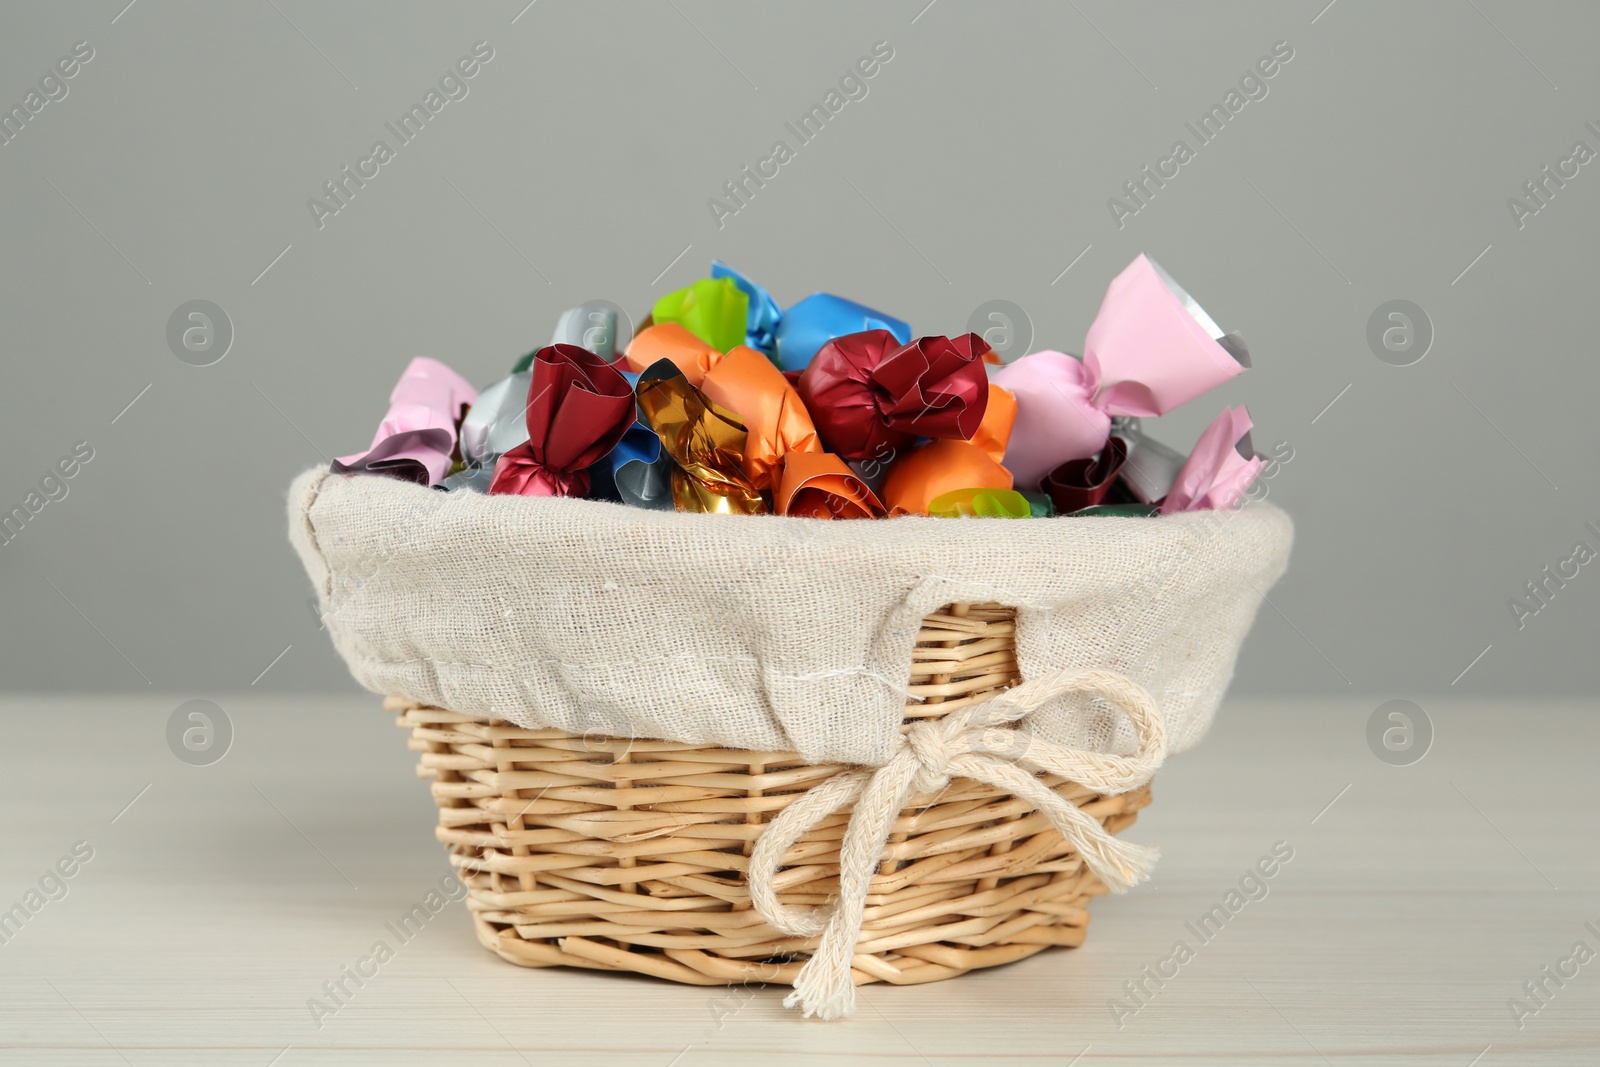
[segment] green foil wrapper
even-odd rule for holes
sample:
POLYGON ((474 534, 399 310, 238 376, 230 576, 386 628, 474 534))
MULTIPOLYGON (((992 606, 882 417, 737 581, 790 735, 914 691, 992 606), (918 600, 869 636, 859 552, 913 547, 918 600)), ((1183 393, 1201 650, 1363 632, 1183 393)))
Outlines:
POLYGON ((968 517, 1017 519, 1033 517, 1034 511, 1030 501, 1017 490, 989 488, 971 488, 951 491, 936 497, 929 503, 929 515, 940 518, 953 518, 968 517))
POLYGON ((1032 517, 1038 518, 1043 517, 1052 517, 1056 514, 1053 502, 1047 494, 1039 492, 1022 492, 1021 494, 1028 502, 1032 511, 1032 517))
POLYGON ((702 279, 685 288, 669 293, 656 300, 651 317, 654 323, 676 322, 686 328, 694 335, 724 353, 745 342, 749 297, 728 277, 702 279))
POLYGON ((1160 511, 1159 505, 1137 504, 1103 504, 1092 506, 1070 513, 1070 517, 1110 516, 1127 517, 1152 517, 1158 515, 1160 511))

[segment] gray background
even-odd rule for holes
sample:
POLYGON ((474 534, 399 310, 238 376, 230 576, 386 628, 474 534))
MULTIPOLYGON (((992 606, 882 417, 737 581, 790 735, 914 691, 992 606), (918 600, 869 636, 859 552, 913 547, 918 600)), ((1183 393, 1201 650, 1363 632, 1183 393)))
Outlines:
POLYGON ((196 698, 234 691, 354 688, 306 605, 311 591, 285 539, 284 489, 301 468, 366 446, 396 373, 415 354, 442 358, 482 385, 545 338, 562 308, 602 296, 637 311, 727 259, 789 302, 825 288, 909 319, 920 333, 959 332, 982 301, 1003 297, 1026 309, 1040 346, 1077 349, 1110 278, 1141 250, 1153 255, 1253 350, 1257 369, 1155 427, 1181 449, 1224 403, 1249 402, 1261 450, 1288 441, 1295 454, 1270 485, 1299 526, 1295 558, 1243 655, 1236 688, 1255 694, 1593 693, 1600 671, 1591 640, 1600 617, 1600 566, 1589 566, 1520 631, 1506 602, 1599 522, 1594 291, 1600 162, 1590 164, 1519 230, 1505 202, 1600 123, 1600 9, 1588 4, 1434 3, 986 4, 955 0, 765 8, 730 3, 397 5, 284 0, 221 4, 113 1, 6 9, 0 17, 0 101, 9 109, 79 39, 95 47, 93 59, 0 155, 0 303, 5 329, 0 510, 9 510, 76 441, 92 443, 95 459, 0 554, 0 685, 17 690, 137 690, 196 698), (496 51, 469 87, 320 231, 305 201, 369 146, 480 39, 496 51), (1280 39, 1295 57, 1147 206, 1118 229, 1105 202, 1176 139, 1280 39), (721 230, 705 202, 777 139, 880 39, 895 58, 721 230), (219 303, 237 332, 228 356, 209 368, 185 365, 166 346, 167 317, 191 298, 219 303), (1421 363, 1387 366, 1367 346, 1368 316, 1396 297, 1422 306, 1437 336, 1421 363))

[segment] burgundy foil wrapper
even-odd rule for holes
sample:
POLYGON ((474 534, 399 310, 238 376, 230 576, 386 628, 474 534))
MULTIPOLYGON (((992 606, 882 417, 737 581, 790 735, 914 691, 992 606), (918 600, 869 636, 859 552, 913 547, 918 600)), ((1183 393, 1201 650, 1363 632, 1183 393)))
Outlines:
POLYGON ((556 343, 538 351, 533 358, 526 418, 530 440, 503 455, 496 466, 490 492, 494 494, 541 495, 584 495, 590 486, 586 468, 610 452, 634 421, 635 403, 632 385, 611 363, 577 346, 556 343))
POLYGON ((976 333, 957 337, 923 337, 902 346, 887 330, 870 330, 834 339, 822 347, 801 375, 797 387, 827 448, 850 461, 905 452, 918 437, 970 440, 980 424, 988 401, 988 378, 983 361, 990 348, 976 333))
POLYGON ((1041 488, 1051 499, 1058 515, 1064 515, 1105 502, 1127 460, 1129 447, 1124 439, 1113 435, 1097 457, 1067 461, 1051 471, 1042 481, 1041 488))

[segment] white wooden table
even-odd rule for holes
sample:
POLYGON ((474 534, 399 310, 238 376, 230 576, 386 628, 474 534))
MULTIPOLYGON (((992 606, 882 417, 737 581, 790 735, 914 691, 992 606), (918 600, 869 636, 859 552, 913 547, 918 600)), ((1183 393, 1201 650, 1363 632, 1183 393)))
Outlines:
POLYGON ((1087 945, 936 985, 863 988, 858 1016, 838 1024, 806 1022, 781 1007, 782 989, 709 990, 586 972, 514 969, 478 947, 461 904, 452 904, 404 944, 388 929, 448 868, 432 834, 434 808, 379 700, 217 697, 236 729, 230 754, 208 767, 184 765, 166 748, 165 721, 182 698, 0 699, 6 742, 0 754, 0 910, 25 901, 44 878, 53 895, 0 948, 0 1063, 34 1065, 593 1064, 647 1067, 825 1063, 1058 1065, 1237 1064, 1600 1065, 1600 957, 1557 986, 1540 969, 1560 967, 1579 939, 1600 954, 1600 726, 1593 704, 1503 706, 1428 704, 1437 735, 1428 756, 1410 767, 1387 766, 1368 750, 1364 727, 1377 701, 1316 705, 1230 702, 1201 748, 1177 758, 1156 778, 1155 802, 1128 836, 1163 846, 1155 885, 1096 902, 1087 945), (1280 840, 1294 856, 1206 942, 1189 930, 1280 840), (382 940, 395 954, 318 1028, 307 1003, 382 940), (1508 1004, 1530 980, 1546 982, 1546 1003, 1517 1026, 1508 1004), (1193 956, 1158 987, 1150 978, 1181 939, 1193 956), (1109 1003, 1141 979, 1149 993, 1118 1021, 1109 1003), (70 860, 78 841, 94 849, 87 863, 70 860), (63 887, 46 877, 65 856, 63 887))

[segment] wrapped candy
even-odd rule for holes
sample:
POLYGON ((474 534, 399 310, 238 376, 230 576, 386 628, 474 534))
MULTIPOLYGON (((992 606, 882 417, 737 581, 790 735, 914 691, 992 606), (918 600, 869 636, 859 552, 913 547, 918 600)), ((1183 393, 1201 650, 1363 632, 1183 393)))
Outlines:
POLYGON ((1236 506, 1253 483, 1263 467, 1263 460, 1254 453, 1250 438, 1251 421, 1246 408, 1226 408, 1202 433, 1160 508, 1161 515, 1211 508, 1224 509, 1236 506))
POLYGON ((778 306, 767 290, 749 280, 736 270, 719 261, 712 261, 712 279, 728 278, 747 296, 747 315, 743 345, 758 350, 772 359, 776 356, 776 330, 782 314, 778 306))
POLYGON ((689 384, 698 388, 710 368, 723 357, 723 352, 695 335, 679 323, 660 323, 643 328, 629 345, 626 352, 627 367, 640 374, 663 358, 675 364, 688 380, 689 384))
POLYGON ((973 517, 1017 519, 1034 517, 1033 507, 1025 495, 1014 490, 966 488, 942 494, 930 501, 929 514, 934 517, 945 518, 973 517))
POLYGON ((1014 427, 1018 409, 1016 398, 1008 390, 990 381, 987 402, 980 424, 971 439, 971 443, 982 450, 998 463, 1003 460, 1014 427))
POLYGON ((730 277, 714 277, 696 281, 689 286, 666 294, 655 302, 651 316, 654 324, 677 323, 722 353, 744 342, 748 315, 748 296, 730 277))
POLYGON ((780 515, 824 519, 882 518, 886 513, 884 506, 868 485, 836 455, 817 451, 793 451, 783 457, 774 496, 774 510, 780 515))
POLYGON ((1141 254, 1113 280, 1085 340, 1085 356, 1038 351, 1004 367, 980 335, 912 337, 908 324, 837 296, 818 292, 784 311, 764 288, 717 260, 709 276, 660 298, 637 332, 614 303, 593 300, 562 313, 550 344, 521 359, 510 374, 474 397, 471 386, 435 360, 414 360, 391 396, 391 410, 367 454, 335 460, 332 469, 386 474, 448 489, 536 495, 583 495, 642 507, 835 519, 911 515, 1025 517, 1162 514, 1234 505, 1263 468, 1250 446, 1248 413, 1225 410, 1186 457, 1144 434, 1139 419, 1165 413, 1248 368, 1248 353, 1156 264, 1141 254))
POLYGON ((1105 501, 1128 458, 1128 444, 1123 438, 1113 435, 1097 457, 1067 461, 1044 477, 1041 488, 1048 495, 1057 514, 1069 514, 1105 501))
POLYGON ((460 454, 467 467, 484 467, 492 469, 499 456, 528 440, 526 411, 532 379, 531 371, 525 370, 512 374, 487 387, 482 391, 462 422, 460 430, 460 454))
POLYGON ((567 310, 560 316, 551 339, 551 344, 567 344, 584 348, 608 362, 614 363, 631 340, 631 331, 626 318, 614 305, 604 301, 592 301, 567 310))
POLYGON ((771 491, 775 486, 778 469, 786 453, 823 451, 813 422, 797 391, 762 353, 741 345, 729 350, 706 374, 699 388, 710 401, 734 413, 747 428, 748 436, 743 453, 743 470, 756 489, 771 491))
POLYGON ((975 333, 955 338, 927 337, 902 345, 888 330, 871 330, 834 339, 825 344, 801 375, 797 387, 827 447, 849 461, 905 451, 919 436, 968 440, 977 432, 987 405, 989 385, 982 358, 989 348, 975 333))
POLYGON ((1127 449, 1127 460, 1121 471, 1120 483, 1137 502, 1158 503, 1167 496, 1185 460, 1184 455, 1144 433, 1137 418, 1118 418, 1113 427, 1113 436, 1125 441, 1127 449))
POLYGON ((669 361, 661 361, 641 373, 637 389, 638 405, 676 465, 672 473, 672 494, 677 510, 755 515, 769 510, 759 490, 747 479, 743 467, 747 428, 731 413, 710 401, 688 381, 681 370, 669 361))
POLYGON ((662 448, 660 439, 647 423, 635 421, 612 450, 589 468, 591 484, 590 497, 612 500, 633 506, 670 511, 673 507, 671 487, 672 460, 662 448))
POLYGON ((612 450, 634 420, 633 390, 622 374, 599 356, 572 345, 556 344, 537 351, 531 364, 530 389, 526 406, 527 441, 504 453, 496 463, 490 493, 541 496, 582 496, 590 489, 588 467, 612 450))
POLYGON ((1012 476, 1000 463, 1005 451, 1017 410, 1015 400, 1008 391, 990 382, 988 389, 988 400, 981 420, 970 441, 947 439, 930 442, 889 464, 887 473, 880 486, 883 499, 893 514, 926 513, 934 499, 956 491, 1011 490, 1012 476))
POLYGON ((969 442, 960 440, 935 439, 896 460, 890 466, 880 494, 891 516, 906 514, 928 514, 933 499, 958 490, 981 489, 1009 490, 1013 488, 1013 478, 1010 472, 987 453, 969 442))
POLYGON ((837 338, 868 331, 881 330, 889 332, 900 345, 911 340, 911 327, 907 323, 843 298, 824 293, 817 293, 798 302, 782 314, 775 331, 775 340, 779 365, 786 371, 803 371, 825 344, 837 338))
MULTIPOLYGON (((637 417, 614 448, 589 468, 591 485, 589 494, 592 498, 608 500, 650 509, 669 510, 673 508, 670 477, 674 462, 662 449, 660 440, 651 427, 637 417)), ((636 389, 639 375, 622 372, 631 389, 636 389)))
MULTIPOLYGON (((631 330, 626 317, 614 305, 604 301, 592 301, 567 310, 562 313, 552 334, 550 345, 565 344, 586 349, 609 363, 615 363, 631 338, 631 330)), ((538 349, 521 357, 511 369, 514 374, 528 372, 538 349)))
POLYGON ((1073 513, 1072 518, 1096 516, 1113 517, 1148 518, 1161 514, 1159 505, 1136 503, 1127 503, 1123 504, 1102 504, 1089 507, 1073 513))
POLYGON ((464 413, 478 396, 474 387, 442 362, 419 356, 408 365, 390 394, 390 406, 367 452, 334 459, 330 468, 335 474, 372 473, 432 486, 441 483, 457 458, 458 428, 464 413))
POLYGON ((999 371, 994 381, 1016 394, 1020 410, 1006 461, 1021 485, 1031 487, 1064 461, 1091 457, 1103 448, 1110 433, 1112 416, 1160 416, 1247 369, 1249 356, 1238 338, 1224 334, 1186 292, 1142 254, 1112 282, 1087 337, 1082 361, 1059 351, 1030 353, 999 371))
POLYGON ((1028 503, 1031 510, 1031 517, 1038 518, 1046 518, 1053 517, 1056 513, 1053 503, 1049 496, 1043 493, 1035 492, 1018 492, 1028 503))
POLYGON ((450 474, 443 479, 441 486, 447 491, 469 491, 487 494, 492 484, 494 471, 493 465, 487 466, 469 466, 450 474))

